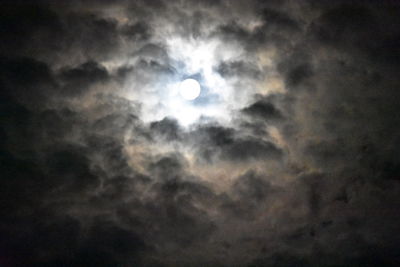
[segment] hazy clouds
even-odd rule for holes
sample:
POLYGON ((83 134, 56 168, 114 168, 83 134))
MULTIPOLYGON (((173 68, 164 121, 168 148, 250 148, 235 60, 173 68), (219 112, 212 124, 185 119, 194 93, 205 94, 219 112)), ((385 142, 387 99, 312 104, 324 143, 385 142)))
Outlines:
POLYGON ((77 1, 3 1, 0 30, 0 105, 2 117, 0 127, 0 265, 9 266, 393 266, 398 266, 400 185, 399 128, 399 7, 394 1, 223 1, 77 1), (176 84, 188 77, 198 79, 203 93, 193 102, 182 102, 174 92, 176 84))

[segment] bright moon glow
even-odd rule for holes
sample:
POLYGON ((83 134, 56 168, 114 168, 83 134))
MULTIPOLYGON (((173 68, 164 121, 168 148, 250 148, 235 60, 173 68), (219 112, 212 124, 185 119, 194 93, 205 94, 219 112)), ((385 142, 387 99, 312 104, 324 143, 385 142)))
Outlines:
POLYGON ((159 121, 166 117, 172 118, 177 120, 181 126, 188 127, 195 123, 202 123, 200 119, 205 122, 211 120, 223 125, 229 124, 231 120, 231 114, 230 110, 235 106, 241 107, 243 104, 248 102, 245 97, 236 95, 232 85, 236 83, 234 79, 229 81, 224 78, 215 70, 221 61, 228 62, 234 61, 244 53, 240 48, 233 44, 228 45, 217 40, 205 40, 185 39, 177 37, 167 38, 167 46, 169 55, 172 60, 173 68, 177 70, 174 76, 164 77, 151 81, 151 76, 147 77, 148 82, 138 90, 132 87, 132 83, 127 83, 130 87, 129 99, 143 101, 140 99, 146 99, 142 107, 142 119, 146 122, 159 121), (181 80, 180 77, 195 74, 201 75, 201 86, 197 80, 191 78, 181 80), (198 102, 192 101, 198 98, 201 94, 202 100, 198 102))
POLYGON ((186 79, 180 83, 180 88, 179 90, 182 97, 187 100, 193 100, 197 98, 200 94, 201 89, 200 86, 200 85, 196 80, 192 79, 186 79))

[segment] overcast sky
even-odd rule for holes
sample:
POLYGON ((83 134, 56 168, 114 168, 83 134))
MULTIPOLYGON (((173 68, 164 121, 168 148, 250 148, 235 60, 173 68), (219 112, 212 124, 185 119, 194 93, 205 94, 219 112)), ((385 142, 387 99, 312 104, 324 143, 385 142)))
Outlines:
POLYGON ((330 267, 400 266, 400 101, 400 14, 398 1, 234 0, 137 0, 71 0, 67 1, 0 1, 0 39, 0 266, 204 266, 273 267, 326 266, 330 267), (188 78, 195 79, 201 86, 200 96, 194 100, 186 100, 179 94, 180 82, 188 78))

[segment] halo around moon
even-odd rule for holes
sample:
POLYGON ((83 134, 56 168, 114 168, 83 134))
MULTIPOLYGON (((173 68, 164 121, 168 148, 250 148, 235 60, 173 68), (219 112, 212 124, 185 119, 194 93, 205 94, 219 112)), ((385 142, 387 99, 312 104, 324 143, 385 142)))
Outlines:
POLYGON ((179 90, 181 96, 186 100, 193 100, 197 98, 200 95, 201 89, 200 85, 196 80, 192 79, 186 79, 180 83, 179 90))

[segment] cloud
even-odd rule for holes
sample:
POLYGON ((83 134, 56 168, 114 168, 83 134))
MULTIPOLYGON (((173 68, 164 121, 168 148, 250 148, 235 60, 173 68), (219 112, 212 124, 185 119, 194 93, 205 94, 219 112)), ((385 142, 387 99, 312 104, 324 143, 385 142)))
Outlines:
POLYGON ((317 1, 294 2, 290 1, 94 1, 40 1, 34 4, 6 1, 2 4, 0 58, 0 109, 2 116, 0 127, 0 265, 10 266, 98 265, 159 266, 398 266, 398 247, 399 159, 398 56, 399 18, 397 5, 390 1, 357 3, 317 1), (181 80, 188 77, 197 79, 202 87, 201 97, 192 102, 182 100, 177 89, 181 80))
POLYGON ((172 141, 181 139, 181 134, 182 136, 181 130, 177 121, 173 119, 168 118, 164 118, 164 119, 160 121, 152 122, 150 125, 150 130, 155 133, 163 137, 168 141, 172 141))
POLYGON ((217 67, 217 71, 221 74, 222 77, 239 77, 244 76, 244 77, 248 76, 253 79, 258 79, 261 75, 260 71, 255 67, 245 63, 246 62, 240 61, 234 61, 232 62, 223 62, 217 67))
POLYGON ((280 31, 285 30, 291 31, 295 31, 299 30, 299 23, 288 14, 286 14, 283 12, 269 8, 266 8, 262 10, 261 15, 262 13, 262 18, 269 28, 271 24, 272 25, 278 27, 280 31))
POLYGON ((243 113, 266 120, 275 119, 280 119, 283 117, 282 116, 280 112, 273 104, 266 101, 260 100, 243 109, 243 113))
POLYGON ((80 96, 84 92, 88 90, 89 87, 93 84, 106 82, 109 78, 109 74, 105 68, 97 63, 92 61, 84 63, 79 66, 75 68, 67 69, 63 70, 60 74, 60 80, 66 82, 62 91, 65 95, 80 96), (78 90, 82 90, 83 92, 81 92, 78 90))
POLYGON ((10 105, 15 102, 31 107, 34 107, 43 102, 47 94, 53 94, 57 86, 56 81, 51 70, 47 64, 41 61, 25 57, 17 57, 15 58, 5 57, 0 58, 0 67, 2 71, 2 85, 5 90, 4 98, 11 98, 4 103, 11 102, 10 105))
POLYGON ((144 41, 148 40, 151 36, 151 30, 148 25, 143 22, 136 22, 138 23, 128 25, 124 25, 122 30, 121 33, 125 36, 133 41, 144 41))
POLYGON ((266 141, 261 141, 256 139, 250 138, 245 138, 243 139, 238 139, 231 145, 225 148, 222 153, 222 157, 235 161, 249 160, 256 159, 271 159, 278 158, 283 154, 275 145, 270 142, 266 141))

